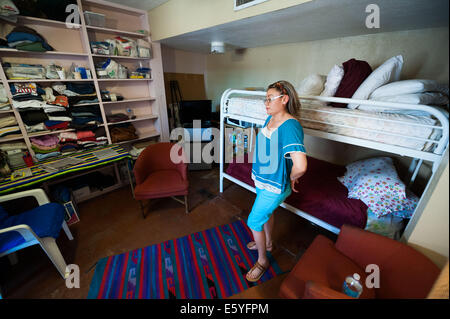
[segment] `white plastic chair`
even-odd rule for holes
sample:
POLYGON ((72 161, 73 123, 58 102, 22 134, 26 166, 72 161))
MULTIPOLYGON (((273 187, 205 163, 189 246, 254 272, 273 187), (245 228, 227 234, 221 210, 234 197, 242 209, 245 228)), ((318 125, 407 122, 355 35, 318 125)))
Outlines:
MULTIPOLYGON (((34 245, 39 244, 45 252, 57 269, 62 277, 66 279, 69 273, 66 271, 67 265, 53 237, 39 238, 28 225, 22 224, 2 229, 0 229, 0 234, 12 231, 17 231, 25 240, 25 242, 10 249, 4 252, 0 253, 0 257, 11 254, 21 249, 34 245)), ((50 202, 43 189, 33 189, 16 193, 0 196, 0 203, 25 197, 33 197, 37 200, 39 207, 50 202)), ((73 240, 73 237, 69 229, 67 224, 64 219, 62 226, 69 240, 73 240)), ((14 264, 15 258, 9 258, 14 264)))

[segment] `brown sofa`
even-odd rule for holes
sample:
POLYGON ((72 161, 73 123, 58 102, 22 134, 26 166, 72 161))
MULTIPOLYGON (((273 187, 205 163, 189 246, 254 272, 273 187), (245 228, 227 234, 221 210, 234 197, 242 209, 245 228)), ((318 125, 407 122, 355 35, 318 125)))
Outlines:
POLYGON ((345 277, 357 273, 361 276, 361 282, 364 288, 360 298, 379 298, 383 299, 398 298, 426 298, 440 272, 439 268, 425 256, 412 248, 400 242, 352 226, 344 225, 341 230, 336 243, 322 235, 318 235, 283 282, 279 293, 282 298, 340 299, 349 298, 341 292, 342 287, 345 277), (379 267, 379 288, 369 288, 365 285, 367 276, 370 276, 369 283, 374 283, 373 278, 375 272, 369 269, 366 274, 366 265, 374 264, 379 267))

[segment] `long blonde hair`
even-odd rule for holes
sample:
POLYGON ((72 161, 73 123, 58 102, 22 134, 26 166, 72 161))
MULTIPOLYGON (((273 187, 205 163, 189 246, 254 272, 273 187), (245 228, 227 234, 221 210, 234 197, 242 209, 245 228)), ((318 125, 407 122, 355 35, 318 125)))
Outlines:
POLYGON ((268 86, 267 90, 271 89, 275 89, 280 92, 280 94, 288 95, 289 96, 289 100, 286 106, 287 110, 291 115, 296 116, 300 110, 301 104, 298 98, 297 92, 296 91, 292 84, 286 81, 281 80, 274 83, 268 86))

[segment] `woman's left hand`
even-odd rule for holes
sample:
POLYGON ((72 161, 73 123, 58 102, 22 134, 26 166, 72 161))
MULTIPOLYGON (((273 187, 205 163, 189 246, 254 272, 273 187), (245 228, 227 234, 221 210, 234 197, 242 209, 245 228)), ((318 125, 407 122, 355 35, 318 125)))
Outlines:
POLYGON ((299 183, 298 182, 298 179, 293 179, 295 180, 291 180, 291 187, 292 191, 296 192, 297 194, 298 192, 299 191, 295 189, 295 184, 299 183))
POLYGON ((307 158, 305 153, 301 152, 294 152, 290 154, 293 164, 292 170, 290 175, 291 183, 291 190, 297 193, 299 191, 295 189, 295 184, 297 184, 299 180, 299 178, 305 174, 307 167, 307 158))

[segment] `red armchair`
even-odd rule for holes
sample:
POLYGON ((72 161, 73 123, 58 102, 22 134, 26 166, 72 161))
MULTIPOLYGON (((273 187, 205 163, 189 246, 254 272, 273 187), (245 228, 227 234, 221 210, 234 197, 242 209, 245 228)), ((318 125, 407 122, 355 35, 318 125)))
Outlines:
POLYGON ((415 298, 426 298, 440 272, 439 268, 425 256, 412 248, 402 243, 383 236, 350 226, 344 225, 341 229, 336 244, 322 235, 318 235, 283 282, 279 293, 282 298, 330 299, 338 299, 351 298, 340 292, 346 276, 356 273, 360 274, 363 287, 363 292, 360 298, 379 298, 383 299, 400 298, 406 299, 415 298), (368 288, 365 283, 367 278, 372 272, 366 273, 366 267, 369 263, 379 266, 379 288, 368 288))
POLYGON ((150 145, 143 150, 136 161, 133 171, 135 177, 136 185, 134 189, 134 198, 140 202, 140 205, 144 219, 146 216, 143 205, 141 201, 150 199, 170 197, 184 204, 186 209, 186 213, 189 213, 188 200, 188 188, 189 184, 187 176, 187 169, 185 153, 179 145, 171 143, 158 143, 150 145), (173 146, 174 148, 173 152, 177 157, 185 159, 179 163, 174 163, 171 158, 171 152, 173 146), (184 196, 184 202, 174 197, 175 196, 184 196))

